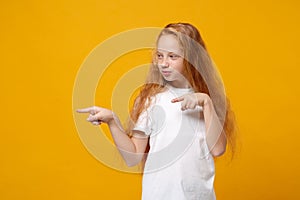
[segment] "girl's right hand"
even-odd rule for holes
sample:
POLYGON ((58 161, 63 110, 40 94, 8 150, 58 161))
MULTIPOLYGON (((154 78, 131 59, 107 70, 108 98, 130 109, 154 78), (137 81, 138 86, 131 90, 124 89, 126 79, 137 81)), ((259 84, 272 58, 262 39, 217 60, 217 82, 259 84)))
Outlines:
POLYGON ((114 118, 114 115, 112 111, 108 109, 100 107, 94 106, 91 107, 80 109, 75 110, 79 113, 88 113, 90 114, 88 118, 87 117, 87 121, 91 122, 94 125, 99 125, 102 123, 107 123, 111 122, 114 118))

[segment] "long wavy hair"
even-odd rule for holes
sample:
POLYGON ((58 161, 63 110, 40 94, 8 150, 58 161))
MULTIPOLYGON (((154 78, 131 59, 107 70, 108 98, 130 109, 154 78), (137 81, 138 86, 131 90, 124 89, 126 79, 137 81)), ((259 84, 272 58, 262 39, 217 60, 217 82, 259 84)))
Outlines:
MULTIPOLYGON (((184 72, 183 74, 195 92, 206 93, 211 97, 215 109, 220 121, 223 125, 223 131, 225 131, 227 142, 233 156, 235 148, 235 140, 236 126, 234 114, 230 106, 229 100, 225 94, 223 84, 215 66, 208 53, 204 42, 198 30, 192 25, 188 23, 171 23, 164 27, 158 36, 157 43, 161 36, 170 34, 176 37, 183 51, 184 56, 184 72)), ((155 49, 146 82, 141 88, 139 94, 135 100, 134 105, 130 112, 130 119, 128 123, 127 133, 130 135, 131 131, 138 119, 141 113, 150 106, 151 100, 157 94, 165 90, 166 81, 161 74, 158 68, 156 56, 156 49, 155 49)))

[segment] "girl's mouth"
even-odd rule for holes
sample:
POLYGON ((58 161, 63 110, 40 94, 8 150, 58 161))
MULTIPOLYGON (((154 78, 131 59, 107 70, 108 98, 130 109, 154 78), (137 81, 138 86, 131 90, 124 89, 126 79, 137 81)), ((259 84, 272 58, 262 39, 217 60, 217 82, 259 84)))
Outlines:
POLYGON ((171 71, 163 71, 165 70, 161 71, 161 73, 165 76, 170 76, 171 75, 171 71))

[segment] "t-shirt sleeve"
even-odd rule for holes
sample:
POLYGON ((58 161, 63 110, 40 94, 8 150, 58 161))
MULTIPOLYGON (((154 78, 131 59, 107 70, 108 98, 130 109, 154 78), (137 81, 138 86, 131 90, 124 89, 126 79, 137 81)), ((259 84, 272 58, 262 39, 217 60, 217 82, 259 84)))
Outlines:
MULTIPOLYGON (((151 102, 148 108, 143 110, 142 112, 139 116, 137 121, 134 126, 133 131, 138 131, 142 132, 147 136, 149 136, 151 134, 152 130, 152 123, 153 123, 151 118, 151 114, 153 106, 153 99, 150 99, 151 102)), ((149 104, 148 103, 148 100, 147 99, 145 105, 149 104)))
POLYGON ((152 121, 150 116, 151 108, 147 108, 149 109, 144 110, 140 115, 133 129, 134 132, 134 130, 143 132, 145 135, 149 136, 151 133, 151 127, 152 121))

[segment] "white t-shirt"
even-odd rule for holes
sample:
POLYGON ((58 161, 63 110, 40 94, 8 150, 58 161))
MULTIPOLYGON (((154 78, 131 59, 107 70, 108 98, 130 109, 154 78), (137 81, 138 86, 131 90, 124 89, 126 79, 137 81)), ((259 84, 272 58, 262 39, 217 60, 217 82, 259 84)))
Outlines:
POLYGON ((199 106, 192 110, 181 111, 181 102, 171 103, 171 100, 182 95, 193 92, 193 89, 176 88, 169 86, 167 90, 158 94, 153 98, 150 106, 139 117, 134 129, 141 131, 150 136, 149 140, 150 148, 148 156, 145 165, 143 177, 142 192, 142 200, 215 200, 214 183, 215 170, 213 157, 209 152, 205 137, 205 127, 202 109, 203 108, 199 106))

